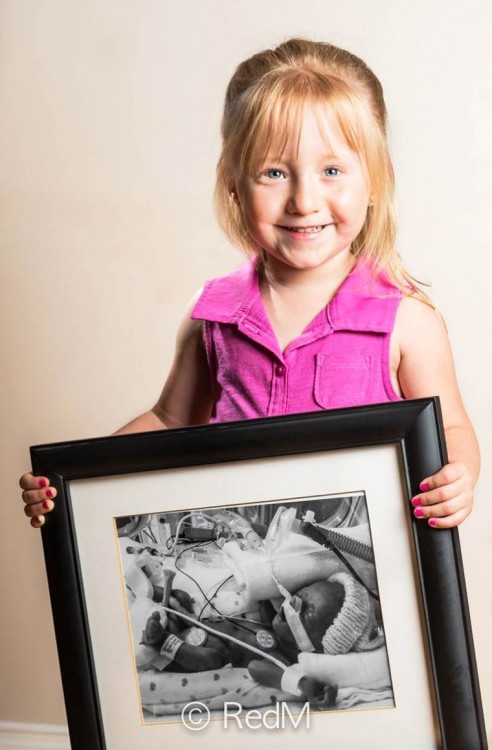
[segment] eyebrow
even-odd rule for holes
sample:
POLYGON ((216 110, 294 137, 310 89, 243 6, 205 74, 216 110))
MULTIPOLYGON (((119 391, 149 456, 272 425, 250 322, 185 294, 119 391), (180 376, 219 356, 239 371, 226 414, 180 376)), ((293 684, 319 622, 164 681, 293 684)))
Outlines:
MULTIPOLYGON (((344 155, 335 153, 334 152, 330 152, 325 154, 321 154, 318 158, 319 162, 324 162, 334 160, 342 160, 346 158, 344 155)), ((273 154, 267 154, 264 159, 260 162, 260 166, 263 166, 269 162, 286 163, 284 159, 283 155, 273 154)))

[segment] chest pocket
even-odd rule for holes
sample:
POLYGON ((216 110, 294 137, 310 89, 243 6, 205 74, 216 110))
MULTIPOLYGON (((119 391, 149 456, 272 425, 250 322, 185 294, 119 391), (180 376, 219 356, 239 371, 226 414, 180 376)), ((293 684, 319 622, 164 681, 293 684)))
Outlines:
POLYGON ((324 409, 345 407, 361 405, 367 403, 371 380, 371 357, 331 357, 320 353, 316 355, 314 390, 314 397, 317 404, 324 409))

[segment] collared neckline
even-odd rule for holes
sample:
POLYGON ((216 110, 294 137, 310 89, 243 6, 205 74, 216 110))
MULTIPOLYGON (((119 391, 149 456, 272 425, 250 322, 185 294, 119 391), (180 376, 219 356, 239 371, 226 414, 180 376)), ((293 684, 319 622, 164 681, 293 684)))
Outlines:
MULTIPOLYGON (((351 331, 389 333, 393 330, 395 314, 395 303, 401 299, 403 292, 394 285, 385 271, 374 272, 367 262, 360 258, 338 288, 330 302, 312 320, 298 339, 312 338, 313 334, 319 335, 326 326, 330 331, 351 331)), ((214 279, 206 283, 202 294, 192 312, 192 318, 222 323, 236 324, 242 329, 268 334, 273 333, 261 296, 259 280, 258 262, 256 256, 228 275, 214 279)))

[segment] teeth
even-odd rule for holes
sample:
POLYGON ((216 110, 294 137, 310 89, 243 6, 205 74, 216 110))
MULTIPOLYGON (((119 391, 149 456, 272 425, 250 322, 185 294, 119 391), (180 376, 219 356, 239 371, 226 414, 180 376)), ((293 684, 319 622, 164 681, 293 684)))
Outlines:
POLYGON ((288 227, 289 231, 293 231, 301 233, 313 233, 320 232, 323 228, 322 224, 321 226, 309 227, 288 227))

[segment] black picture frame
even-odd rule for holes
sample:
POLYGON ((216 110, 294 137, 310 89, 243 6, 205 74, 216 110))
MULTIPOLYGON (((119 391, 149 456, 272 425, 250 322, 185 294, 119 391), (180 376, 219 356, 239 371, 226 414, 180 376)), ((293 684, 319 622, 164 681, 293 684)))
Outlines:
POLYGON ((430 679, 434 687, 440 738, 438 746, 444 750, 485 750, 487 745, 458 533, 457 529, 437 530, 414 518, 410 500, 418 491, 421 479, 435 473, 447 460, 438 398, 430 398, 289 416, 35 446, 30 449, 34 474, 49 476, 58 493, 55 510, 47 516, 42 536, 72 750, 122 750, 108 745, 105 738, 104 719, 101 713, 77 542, 77 531, 71 507, 70 483, 75 480, 150 472, 186 467, 217 465, 275 457, 300 455, 349 449, 361 451, 374 446, 396 445, 399 451, 406 506, 417 567, 430 660, 430 679))

